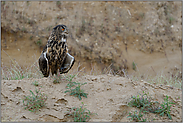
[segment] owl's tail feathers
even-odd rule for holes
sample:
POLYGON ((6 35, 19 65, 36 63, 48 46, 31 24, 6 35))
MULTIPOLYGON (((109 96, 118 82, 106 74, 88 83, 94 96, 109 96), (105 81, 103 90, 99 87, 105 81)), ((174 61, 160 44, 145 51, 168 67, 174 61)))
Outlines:
POLYGON ((74 64, 75 60, 73 56, 71 56, 68 52, 67 54, 63 64, 62 65, 59 71, 60 71, 60 74, 65 73, 66 73, 71 69, 74 64))
POLYGON ((44 77, 48 77, 49 75, 49 67, 46 51, 44 54, 43 52, 39 58, 39 68, 42 73, 44 76, 44 77))

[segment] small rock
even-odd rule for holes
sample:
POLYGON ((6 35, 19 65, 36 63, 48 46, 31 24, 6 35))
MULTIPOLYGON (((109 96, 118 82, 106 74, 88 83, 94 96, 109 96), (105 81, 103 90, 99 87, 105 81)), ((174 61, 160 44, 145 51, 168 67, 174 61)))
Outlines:
POLYGON ((97 80, 97 78, 93 78, 90 80, 95 81, 97 80))
POLYGON ((17 106, 20 102, 16 102, 17 106))
POLYGON ((54 102, 54 106, 59 106, 59 104, 55 103, 54 102))
POLYGON ((107 87, 107 91, 112 89, 110 88, 110 86, 108 89, 107 87))

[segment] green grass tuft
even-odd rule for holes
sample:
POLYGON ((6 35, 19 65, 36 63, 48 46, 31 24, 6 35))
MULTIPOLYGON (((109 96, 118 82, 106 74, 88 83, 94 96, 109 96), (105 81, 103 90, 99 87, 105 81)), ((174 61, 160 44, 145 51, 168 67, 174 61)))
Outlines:
POLYGON ((35 80, 32 84, 35 86, 39 86, 39 83, 36 81, 35 80))
POLYGON ((59 83, 60 83, 61 80, 65 80, 65 77, 63 76, 58 72, 58 74, 57 75, 52 78, 54 78, 53 82, 54 84, 59 83))
POLYGON ((135 111, 134 114, 130 113, 129 114, 128 118, 132 118, 132 120, 137 122, 144 121, 142 122, 146 121, 146 119, 142 119, 143 114, 141 114, 141 112, 146 113, 148 112, 158 114, 161 116, 167 115, 169 119, 173 119, 172 118, 170 114, 171 109, 170 109, 172 105, 170 104, 176 104, 171 102, 167 99, 169 98, 167 95, 165 99, 164 97, 164 101, 161 105, 159 102, 155 101, 154 102, 150 96, 147 95, 149 94, 142 92, 145 94, 141 94, 136 96, 132 96, 132 100, 128 103, 128 106, 132 107, 136 107, 140 109, 139 115, 138 113, 137 115, 135 111))
POLYGON ((23 100, 23 105, 26 107, 23 109, 27 109, 32 112, 37 112, 41 107, 45 106, 45 101, 47 100, 47 96, 46 95, 41 93, 40 91, 40 87, 37 91, 37 88, 35 91, 37 92, 35 94, 30 90, 31 95, 27 96, 25 96, 23 100))
POLYGON ((170 109, 172 105, 170 104, 176 104, 174 103, 169 101, 168 98, 170 98, 166 95, 165 99, 164 97, 164 102, 162 103, 158 109, 158 110, 155 111, 155 113, 157 113, 161 116, 167 115, 169 119, 173 119, 172 118, 170 114, 171 109, 170 109))
POLYGON ((85 104, 82 102, 82 106, 81 106, 78 108, 74 107, 70 109, 67 113, 68 113, 70 117, 71 115, 75 123, 76 122, 87 122, 91 119, 90 116, 94 114, 98 115, 95 113, 89 112, 91 111, 83 107, 87 105, 83 105, 85 104))
POLYGON ((130 111, 129 114, 130 115, 126 118, 131 118, 131 121, 140 122, 146 122, 147 120, 148 119, 143 119, 143 115, 140 110, 138 114, 136 110, 134 113, 133 111, 133 115, 130 111))
POLYGON ((151 97, 147 96, 149 95, 143 91, 144 94, 142 94, 144 95, 140 94, 136 96, 132 96, 131 98, 133 99, 127 104, 132 107, 142 108, 146 108, 146 107, 151 105, 151 97))
POLYGON ((87 84, 85 81, 85 83, 73 82, 72 83, 72 79, 76 76, 74 75, 72 76, 71 74, 69 78, 68 76, 67 79, 69 82, 66 86, 66 90, 67 89, 64 93, 70 92, 70 95, 74 95, 74 96, 79 98, 80 101, 82 99, 81 96, 88 98, 87 97, 88 94, 86 92, 85 94, 83 89, 81 89, 81 86, 87 84))
POLYGON ((132 69, 136 71, 136 63, 134 61, 132 64, 132 69))

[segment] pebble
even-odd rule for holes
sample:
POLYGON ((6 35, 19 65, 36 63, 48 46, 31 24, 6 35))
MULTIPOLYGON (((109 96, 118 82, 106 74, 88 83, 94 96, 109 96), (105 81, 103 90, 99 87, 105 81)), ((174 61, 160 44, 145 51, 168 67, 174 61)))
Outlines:
POLYGON ((59 104, 55 103, 54 106, 59 106, 59 104))
POLYGON ((93 78, 90 80, 95 81, 97 80, 97 78, 93 78))
MULTIPOLYGON (((111 90, 111 87, 108 87, 107 90, 111 90)), ((120 90, 120 89, 119 88, 119 90, 120 90)))

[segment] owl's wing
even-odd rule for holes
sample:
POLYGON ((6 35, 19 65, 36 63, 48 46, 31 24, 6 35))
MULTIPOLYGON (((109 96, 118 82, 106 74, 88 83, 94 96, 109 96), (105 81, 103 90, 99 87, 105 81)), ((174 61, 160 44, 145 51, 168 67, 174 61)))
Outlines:
POLYGON ((73 56, 72 56, 68 53, 67 52, 64 62, 59 70, 60 72, 60 74, 65 73, 66 73, 71 69, 74 64, 75 60, 73 56))
POLYGON ((45 51, 44 54, 43 52, 39 58, 39 66, 40 70, 44 76, 44 77, 48 77, 49 75, 49 66, 48 61, 47 54, 45 51))

